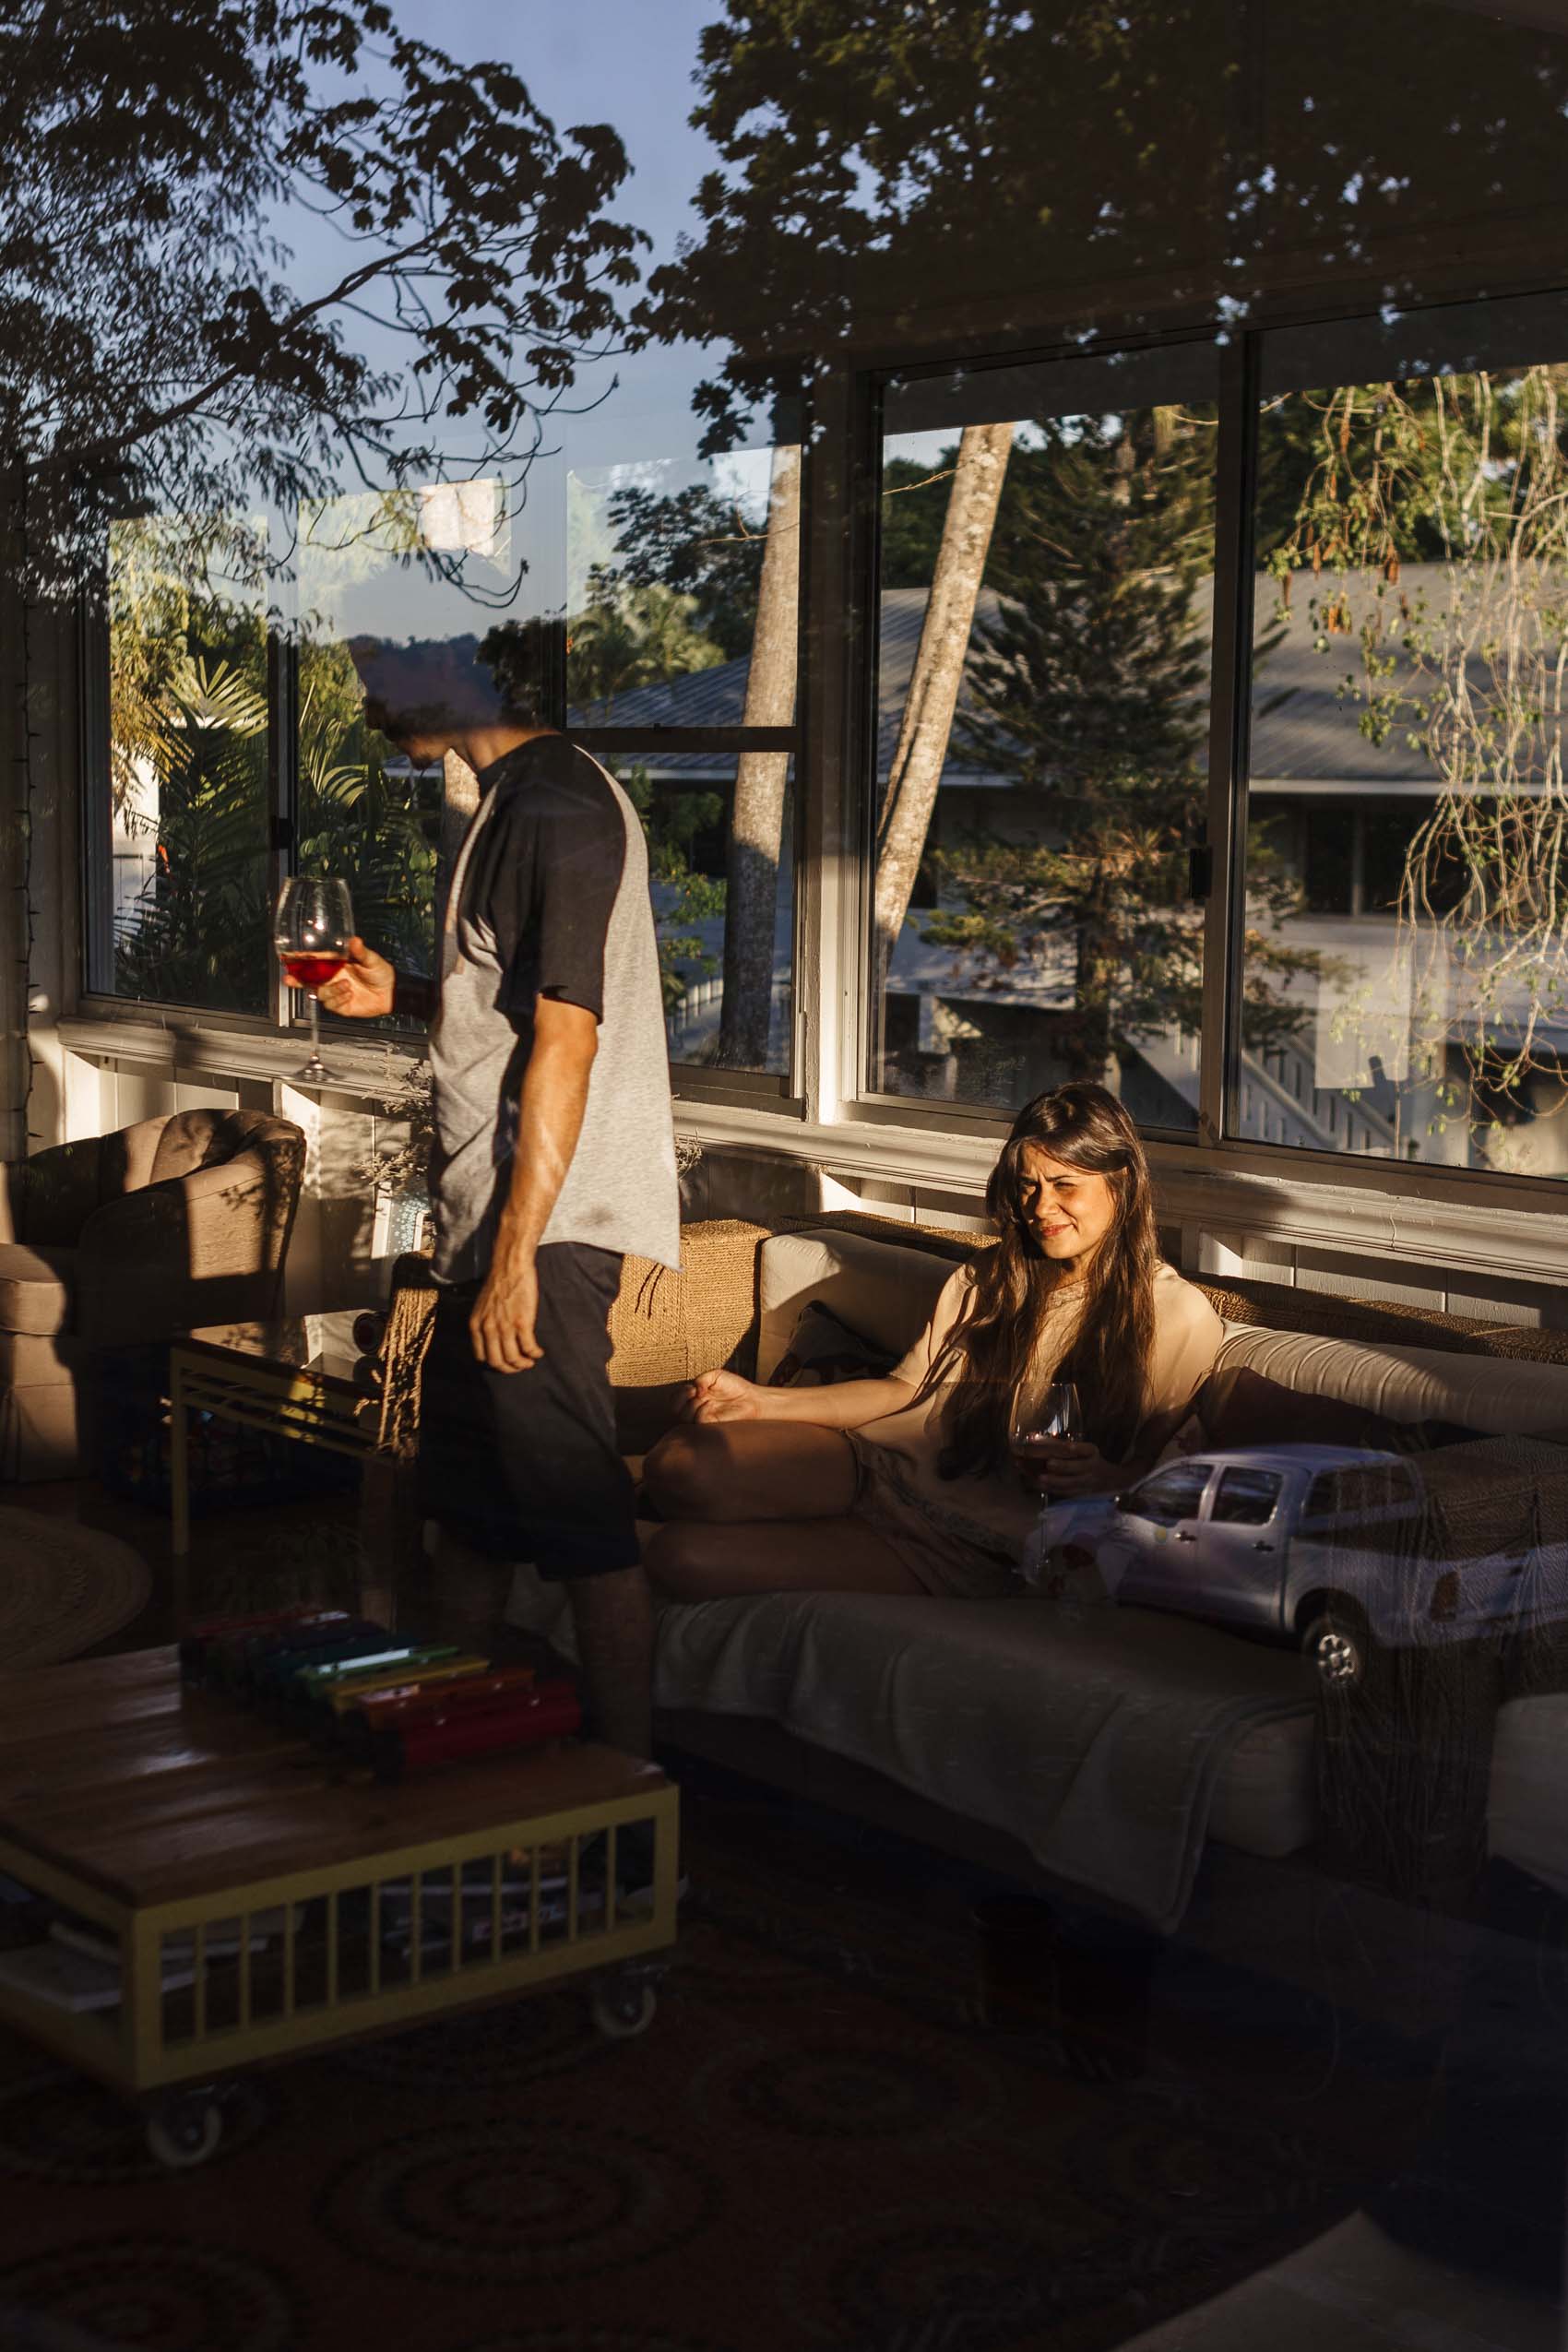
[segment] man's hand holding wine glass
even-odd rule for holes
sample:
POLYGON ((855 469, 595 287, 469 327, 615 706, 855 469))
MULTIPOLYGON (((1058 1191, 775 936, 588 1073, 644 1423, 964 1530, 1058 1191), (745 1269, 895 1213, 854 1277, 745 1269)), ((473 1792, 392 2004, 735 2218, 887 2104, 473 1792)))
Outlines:
POLYGON ((387 1016, 394 1009, 396 976, 392 963, 370 948, 357 933, 347 940, 342 968, 318 991, 320 1003, 328 1013, 339 1017, 366 1019, 387 1016))

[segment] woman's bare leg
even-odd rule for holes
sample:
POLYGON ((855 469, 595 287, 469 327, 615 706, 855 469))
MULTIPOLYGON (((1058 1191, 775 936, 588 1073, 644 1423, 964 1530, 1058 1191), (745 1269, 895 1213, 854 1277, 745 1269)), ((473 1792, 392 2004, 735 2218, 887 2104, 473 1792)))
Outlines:
POLYGON ((669 1523, 653 1531, 644 1555, 649 1579, 661 1598, 687 1601, 755 1596, 771 1591, 827 1590, 915 1594, 925 1590, 901 1560, 868 1523, 855 1517, 814 1520, 808 1532, 799 1525, 777 1520, 759 1523, 669 1523))
POLYGON ((853 1503, 859 1479, 854 1452, 843 1432, 800 1422, 740 1420, 715 1424, 682 1423, 670 1430, 648 1455, 644 1469, 644 1488, 657 1508, 669 1520, 731 1524, 846 1517, 853 1503))

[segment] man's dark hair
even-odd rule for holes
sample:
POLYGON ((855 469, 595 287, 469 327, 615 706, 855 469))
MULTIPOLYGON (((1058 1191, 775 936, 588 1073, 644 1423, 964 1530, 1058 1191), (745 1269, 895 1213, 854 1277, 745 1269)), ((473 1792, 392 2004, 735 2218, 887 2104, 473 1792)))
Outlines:
POLYGON ((504 720, 521 726, 560 726, 565 718, 564 672, 566 644, 564 624, 559 617, 536 616, 525 621, 509 621, 492 629, 478 647, 478 661, 491 672, 504 720))

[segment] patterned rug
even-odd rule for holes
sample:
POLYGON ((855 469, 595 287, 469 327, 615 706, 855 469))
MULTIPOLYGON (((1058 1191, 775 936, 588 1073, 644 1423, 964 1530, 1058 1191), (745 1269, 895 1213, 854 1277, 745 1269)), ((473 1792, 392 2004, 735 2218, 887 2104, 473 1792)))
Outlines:
POLYGON ((204 2169, 168 2175, 148 2155, 138 2123, 105 2094, 0 2031, 0 2307, 97 2343, 143 2352, 338 2352, 354 2343, 445 2352, 1101 2352, 1278 2258, 1356 2206, 1396 2158, 1413 2100, 1399 2070, 1337 2047, 1332 2097, 1313 2095, 1319 2053, 1286 2055, 1233 2021, 1225 2076, 1159 2063, 1121 2085, 1075 2078, 1051 2033, 997 2036, 973 2022, 971 1955, 953 1930, 830 1883, 765 1862, 699 1823, 688 1845, 695 1892, 652 2027, 629 2043, 602 2040, 572 1988, 239 2080, 220 2151, 204 2169))
POLYGON ((64 1518, 0 1506, 0 1655, 7 1669, 48 1664, 77 1657, 123 1629, 144 1610, 152 1586, 149 1570, 138 1552, 114 1537, 64 1518))

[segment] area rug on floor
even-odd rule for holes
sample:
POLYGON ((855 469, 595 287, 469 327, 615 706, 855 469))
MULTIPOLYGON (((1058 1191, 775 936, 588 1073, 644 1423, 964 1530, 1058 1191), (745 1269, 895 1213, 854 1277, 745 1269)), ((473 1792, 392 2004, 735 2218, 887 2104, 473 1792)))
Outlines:
POLYGON ((1334 2144, 1321 2144, 1301 2102, 1210 2100, 1189 2081, 1109 2085, 1067 2076, 1042 2045, 989 2037, 938 1998, 942 1966, 870 1950, 860 1907, 742 1929, 723 1856, 693 1845, 696 1899, 651 2028, 638 2039, 611 2044, 594 2032, 580 1989, 559 1990, 238 2081, 220 2151, 201 2171, 162 2173, 120 2105, 7 2032, 0 2033, 0 2303, 135 2352, 339 2352, 346 2342, 439 2352, 1103 2352, 1290 2251, 1358 2205, 1385 2160, 1386 2132, 1345 2129, 1360 2094, 1341 2070, 1334 2144))
POLYGON ((116 1538, 75 1523, 20 1509, 0 1506, 0 1671, 50 1664, 77 1657, 126 1626, 146 1609, 151 1587, 150 1570, 137 1552, 116 1538))

